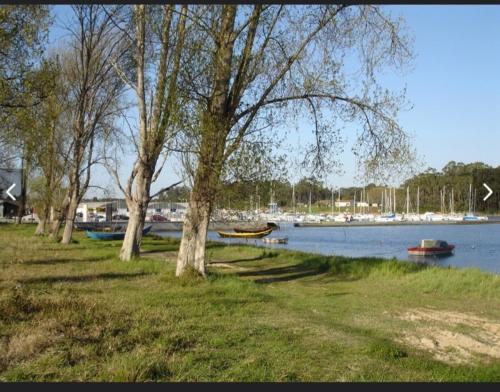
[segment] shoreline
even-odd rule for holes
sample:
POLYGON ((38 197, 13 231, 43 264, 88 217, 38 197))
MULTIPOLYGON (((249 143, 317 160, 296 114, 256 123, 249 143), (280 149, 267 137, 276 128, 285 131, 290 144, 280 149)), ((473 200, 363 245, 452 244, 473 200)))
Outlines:
POLYGON ((355 221, 347 223, 341 222, 327 222, 323 223, 309 222, 297 222, 293 223, 293 227, 347 227, 382 226, 410 226, 414 225, 418 226, 427 225, 470 225, 493 224, 500 224, 500 220, 488 220, 486 221, 434 221, 436 222, 428 221, 388 222, 357 222, 355 221))

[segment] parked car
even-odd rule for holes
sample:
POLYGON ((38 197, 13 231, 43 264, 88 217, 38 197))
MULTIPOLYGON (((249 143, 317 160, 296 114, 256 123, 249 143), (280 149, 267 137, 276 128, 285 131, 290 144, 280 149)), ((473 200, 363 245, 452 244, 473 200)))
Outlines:
POLYGON ((164 216, 160 214, 153 214, 155 215, 151 215, 149 219, 150 222, 165 222, 169 220, 164 216))
POLYGON ((97 222, 104 222, 106 221, 106 217, 103 215, 97 214, 99 215, 96 215, 94 219, 96 223, 97 222))
POLYGON ((21 222, 26 223, 38 223, 39 221, 38 215, 35 213, 36 214, 32 214, 26 215, 21 218, 21 222))

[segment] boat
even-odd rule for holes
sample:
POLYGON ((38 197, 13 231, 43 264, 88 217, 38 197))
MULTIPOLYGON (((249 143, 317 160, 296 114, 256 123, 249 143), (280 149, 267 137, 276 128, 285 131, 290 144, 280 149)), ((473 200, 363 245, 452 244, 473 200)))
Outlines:
POLYGON ((483 221, 488 220, 488 217, 478 216, 472 213, 468 213, 463 216, 462 220, 467 222, 474 221, 483 221))
POLYGON ((276 224, 278 223, 272 221, 268 221, 267 223, 267 227, 272 228, 274 230, 280 230, 280 228, 279 224, 276 224))
POLYGON ((268 226, 263 226, 265 227, 251 228, 244 228, 236 227, 232 230, 237 233, 254 233, 261 232, 267 230, 271 228, 272 230, 272 227, 268 226))
POLYGON ((396 214, 393 212, 391 212, 385 215, 381 215, 375 218, 374 220, 377 222, 392 222, 396 221, 396 214))
POLYGON ((408 255, 425 256, 435 256, 448 255, 452 253, 455 247, 455 246, 447 243, 446 241, 429 239, 422 239, 420 246, 412 247, 408 248, 408 255))
POLYGON ((217 231, 220 237, 225 238, 235 238, 246 239, 257 238, 261 238, 268 235, 272 232, 272 228, 268 228, 268 229, 259 232, 249 233, 241 233, 231 232, 217 231))
MULTIPOLYGON (((85 230, 87 237, 94 239, 101 240, 123 240, 125 236, 126 231, 112 232, 95 231, 85 230)), ((143 235, 144 235, 148 234, 152 227, 152 225, 150 225, 143 229, 143 235)))
POLYGON ((78 230, 84 231, 103 232, 120 232, 125 230, 126 224, 101 225, 97 224, 87 223, 75 223, 75 228, 78 230))
POLYGON ((262 238, 262 240, 264 243, 273 244, 287 244, 288 242, 288 237, 274 237, 270 238, 262 238))

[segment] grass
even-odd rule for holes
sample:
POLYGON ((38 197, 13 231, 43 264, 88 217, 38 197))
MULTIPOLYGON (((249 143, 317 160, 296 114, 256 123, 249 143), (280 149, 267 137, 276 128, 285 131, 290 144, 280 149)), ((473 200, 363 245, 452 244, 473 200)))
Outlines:
POLYGON ((122 262, 116 259, 121 241, 100 242, 88 239, 76 232, 74 243, 66 246, 33 236, 33 225, 0 225, 0 381, 500 381, 500 359, 494 356, 474 355, 459 363, 438 359, 433 352, 409 343, 404 336, 413 336, 423 329, 433 327, 474 335, 482 324, 473 328, 470 320, 454 324, 446 320, 410 321, 401 316, 409 312, 421 310, 478 317, 493 328, 500 325, 500 276, 477 271, 430 267, 391 260, 318 256, 305 253, 210 243, 207 250, 209 277, 205 280, 189 274, 180 279, 174 277, 177 240, 146 237, 143 244, 144 256, 138 261, 122 262))

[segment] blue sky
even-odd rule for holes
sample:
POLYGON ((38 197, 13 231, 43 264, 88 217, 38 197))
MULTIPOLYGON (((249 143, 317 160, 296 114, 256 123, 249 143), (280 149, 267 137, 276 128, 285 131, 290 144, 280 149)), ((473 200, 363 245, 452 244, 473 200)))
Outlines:
MULTIPOLYGON (((382 76, 383 85, 393 89, 407 88, 407 98, 414 107, 409 111, 400 113, 399 123, 414 136, 414 145, 424 162, 424 168, 430 166, 440 170, 450 160, 467 162, 482 161, 493 166, 500 166, 500 5, 399 5, 384 7, 395 16, 400 15, 405 19, 408 31, 414 38, 414 52, 416 57, 412 68, 402 73, 388 73, 382 76)), ((348 131, 345 136, 348 140, 342 159, 344 175, 333 175, 328 178, 328 184, 343 187, 356 184, 353 179, 355 172, 354 158, 349 147, 354 138, 348 131)), ((178 179, 172 167, 165 167, 165 171, 152 190, 156 190, 178 179)), ((98 169, 93 182, 103 186, 111 184, 105 170, 98 169)), ((67 14, 61 6, 56 6, 58 21, 64 20, 67 14)), ((60 34, 59 30, 55 29, 52 37, 55 42, 60 34)), ((125 163, 122 171, 125 175, 130 167, 125 163)))

